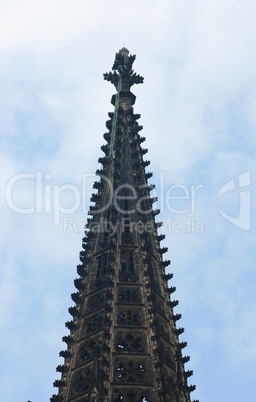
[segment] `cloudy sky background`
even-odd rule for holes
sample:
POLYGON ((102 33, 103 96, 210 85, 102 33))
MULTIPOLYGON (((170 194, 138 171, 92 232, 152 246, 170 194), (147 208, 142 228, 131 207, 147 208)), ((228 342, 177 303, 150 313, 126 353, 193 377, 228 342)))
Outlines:
MULTIPOLYGON (((132 88, 136 96, 135 112, 142 115, 140 122, 144 127, 142 135, 146 136, 147 158, 151 160, 152 182, 156 184, 166 235, 164 245, 169 247, 167 258, 172 260, 173 284, 178 288, 174 297, 181 301, 175 312, 183 314, 179 324, 186 329, 181 338, 189 343, 185 353, 192 356, 187 368, 195 372, 190 381, 198 386, 192 397, 209 402, 236 402, 253 399, 256 363, 255 182, 256 77, 255 26, 256 4, 253 0, 236 1, 226 0, 204 1, 200 0, 118 1, 63 1, 1 0, 0 5, 0 132, 1 136, 0 161, 1 210, 0 243, 1 262, 0 295, 1 338, 0 397, 5 402, 46 402, 56 390, 51 385, 58 377, 54 368, 64 360, 58 357, 59 351, 65 347, 60 338, 67 333, 64 323, 70 318, 67 309, 72 304, 71 297, 82 237, 81 222, 87 220, 82 206, 70 214, 63 212, 57 225, 52 192, 65 184, 74 185, 84 196, 86 211, 92 188, 92 179, 88 179, 83 187, 82 175, 93 173, 98 168, 108 112, 113 110, 110 100, 115 88, 102 79, 102 74, 112 68, 115 53, 124 45, 137 57, 134 70, 145 77, 145 83, 132 88), (35 206, 35 181, 29 178, 16 181, 10 197, 10 179, 19 174, 36 174, 43 177, 43 212, 25 214, 14 212, 13 202, 22 209, 35 206), (221 196, 218 209, 218 196, 221 187, 233 180, 236 187, 221 196), (166 195, 174 185, 171 195, 183 196, 186 191, 187 199, 166 202, 166 195), (235 226, 224 217, 223 213, 236 218, 235 226), (192 190, 199 186, 193 205, 192 190), (64 226, 68 217, 73 224, 64 226)), ((75 201, 71 191, 62 191, 62 207, 70 208, 75 201)))

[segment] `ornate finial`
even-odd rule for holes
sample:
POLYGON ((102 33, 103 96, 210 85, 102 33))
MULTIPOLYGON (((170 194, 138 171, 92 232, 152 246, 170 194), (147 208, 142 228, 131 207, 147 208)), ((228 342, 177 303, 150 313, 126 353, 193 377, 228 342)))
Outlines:
POLYGON ((117 90, 118 91, 122 91, 129 92, 132 85, 136 84, 143 83, 144 79, 143 77, 135 73, 132 68, 133 63, 136 57, 135 55, 129 55, 129 52, 127 48, 123 47, 117 54, 116 52, 115 60, 112 69, 114 72, 105 73, 103 78, 114 84, 117 90), (121 76, 121 89, 120 86, 120 78, 121 76))

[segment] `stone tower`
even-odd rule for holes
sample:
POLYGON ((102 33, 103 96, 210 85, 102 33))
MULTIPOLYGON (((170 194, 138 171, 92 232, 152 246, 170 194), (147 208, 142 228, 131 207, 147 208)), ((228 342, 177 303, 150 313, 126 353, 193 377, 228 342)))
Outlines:
POLYGON ((179 303, 170 297, 175 290, 174 286, 168 286, 168 282, 173 276, 165 271, 170 262, 161 258, 167 249, 159 245, 164 236, 157 233, 160 224, 156 222, 155 217, 159 210, 153 210, 152 205, 157 200, 149 195, 153 186, 148 185, 148 179, 153 175, 144 170, 151 163, 143 158, 147 151, 140 146, 145 139, 139 133, 142 128, 137 121, 141 115, 134 114, 133 107, 136 97, 130 90, 131 86, 143 82, 143 78, 131 69, 136 56, 129 55, 127 48, 122 48, 116 55, 112 72, 104 74, 104 78, 115 86, 116 92, 111 101, 114 106, 114 112, 109 114, 109 119, 106 124, 108 130, 104 135, 106 142, 101 148, 105 155, 99 158, 102 168, 96 172, 100 179, 93 184, 96 192, 92 194, 91 200, 94 204, 90 209, 83 242, 83 250, 80 254, 81 263, 77 268, 78 277, 74 282, 77 291, 71 295, 74 305, 68 309, 73 318, 65 324, 71 334, 62 338, 68 347, 59 353, 64 359, 64 364, 57 367, 57 371, 61 373, 61 379, 55 381, 54 386, 59 387, 58 394, 51 397, 52 402, 190 402, 190 392, 194 390, 195 386, 187 384, 187 379, 193 372, 185 370, 184 365, 190 358, 182 354, 182 349, 186 346, 186 342, 179 342, 179 335, 185 330, 176 325, 182 315, 174 313, 174 307, 179 303))

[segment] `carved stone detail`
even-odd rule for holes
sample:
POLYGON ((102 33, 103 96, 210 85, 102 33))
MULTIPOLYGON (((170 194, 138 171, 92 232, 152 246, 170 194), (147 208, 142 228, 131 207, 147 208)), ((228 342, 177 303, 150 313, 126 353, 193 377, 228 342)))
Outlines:
POLYGON ((151 402, 150 396, 148 391, 135 389, 115 389, 113 392, 113 402, 120 402, 118 401, 125 402, 143 402, 141 401, 147 402, 151 402))
POLYGON ((114 370, 114 377, 115 381, 129 383, 148 383, 149 381, 148 365, 146 359, 140 359, 125 358, 116 360, 114 370))
POLYGON ((94 282, 92 284, 92 288, 95 289, 99 289, 104 286, 105 286, 106 282, 106 276, 101 276, 103 277, 96 278, 94 282))
POLYGON ((84 331, 84 335, 88 335, 92 333, 96 332, 104 328, 104 319, 103 314, 97 314, 87 319, 85 324, 84 331))
POLYGON ((131 282, 135 283, 138 282, 138 273, 136 272, 122 272, 122 270, 119 274, 119 278, 120 282, 131 282))
POLYGON ((78 363, 80 364, 85 363, 89 361, 100 354, 102 342, 100 338, 92 338, 87 341, 83 343, 82 344, 79 348, 77 359, 78 363))
POLYGON ((135 84, 143 83, 143 77, 134 72, 132 68, 133 63, 136 57, 135 55, 129 55, 129 51, 125 48, 122 48, 116 55, 114 64, 112 68, 113 72, 105 73, 103 78, 115 85, 115 86, 118 91, 118 82, 119 84, 118 76, 121 76, 122 82, 121 91, 130 91, 130 87, 135 84))
POLYGON ((146 344, 144 335, 142 333, 138 333, 133 331, 128 331, 126 332, 118 332, 116 336, 115 345, 116 351, 134 353, 144 353, 146 350, 146 344))
POLYGON ((160 341, 159 343, 158 354, 159 352, 160 361, 165 363, 167 365, 175 372, 176 368, 176 364, 174 356, 174 352, 171 348, 164 345, 164 342, 160 341))
POLYGON ((152 311, 153 313, 157 312, 164 317, 166 317, 166 315, 164 303, 163 299, 155 294, 154 292, 152 295, 151 293, 152 307, 152 311))
POLYGON ((163 300, 159 297, 158 298, 157 296, 155 305, 157 310, 161 315, 165 317, 166 316, 164 304, 163 300))
POLYGON ((140 309, 119 309, 118 312, 117 321, 118 325, 127 326, 141 326, 143 322, 142 315, 142 310, 140 309))
POLYGON ((141 303, 141 294, 140 289, 134 288, 119 288, 118 295, 118 302, 125 303, 141 303))
POLYGON ((71 384, 70 397, 73 397, 80 394, 85 393, 85 394, 90 392, 91 390, 91 385, 93 384, 94 376, 94 366, 92 365, 89 367, 87 367, 81 370, 76 371, 73 375, 72 379, 71 380, 71 384))
POLYGON ((171 395, 175 395, 175 384, 173 375, 170 371, 165 368, 163 368, 162 375, 162 391, 163 395, 167 393, 167 394, 171 395))
POLYGON ((170 341, 170 334, 167 326, 165 322, 159 318, 156 318, 155 321, 156 333, 158 334, 168 341, 170 341))
POLYGON ((94 296, 90 297, 88 304, 88 309, 89 311, 93 311, 97 309, 102 307, 105 303, 105 295, 104 293, 100 293, 94 296))
POLYGON ((124 249, 121 253, 120 260, 120 267, 119 278, 120 282, 137 282, 138 280, 138 273, 135 269, 134 262, 134 253, 130 251, 125 251, 124 249))

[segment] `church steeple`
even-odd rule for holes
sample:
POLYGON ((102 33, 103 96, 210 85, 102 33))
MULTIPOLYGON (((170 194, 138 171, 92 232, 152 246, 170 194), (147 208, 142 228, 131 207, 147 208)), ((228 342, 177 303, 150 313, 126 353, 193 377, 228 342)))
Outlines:
POLYGON ((71 295, 74 305, 68 309, 73 318, 65 324, 71 334, 62 338, 68 347, 59 354, 64 358, 64 364, 57 367, 57 371, 61 372, 61 380, 56 380, 54 384, 60 391, 51 398, 51 402, 191 402, 190 393, 195 387, 187 384, 187 379, 193 372, 185 370, 184 365, 190 358, 182 355, 182 349, 186 346, 186 342, 179 342, 179 336, 184 330, 176 325, 181 316, 173 311, 178 302, 170 297, 176 288, 167 285, 173 275, 165 272, 169 262, 161 258, 167 249, 159 245, 164 236, 158 234, 159 223, 154 220, 159 211, 153 209, 153 203, 157 200, 149 195, 152 188, 148 183, 148 178, 153 175, 145 171, 150 162, 143 158, 147 151, 140 146, 145 139, 139 133, 142 128, 137 121, 141 115, 134 114, 133 107, 136 97, 130 90, 132 85, 144 82, 143 78, 131 69, 136 56, 131 56, 126 48, 122 48, 116 55, 112 72, 104 74, 104 78, 114 84, 117 92, 112 98, 112 103, 115 107, 106 124, 108 131, 103 135, 107 143, 101 147, 105 155, 99 158, 102 168, 96 172, 100 179, 93 184, 96 190, 91 199, 94 203, 90 208, 83 243, 83 250, 80 254, 81 263, 77 268, 78 278, 74 281, 77 291, 71 295))

